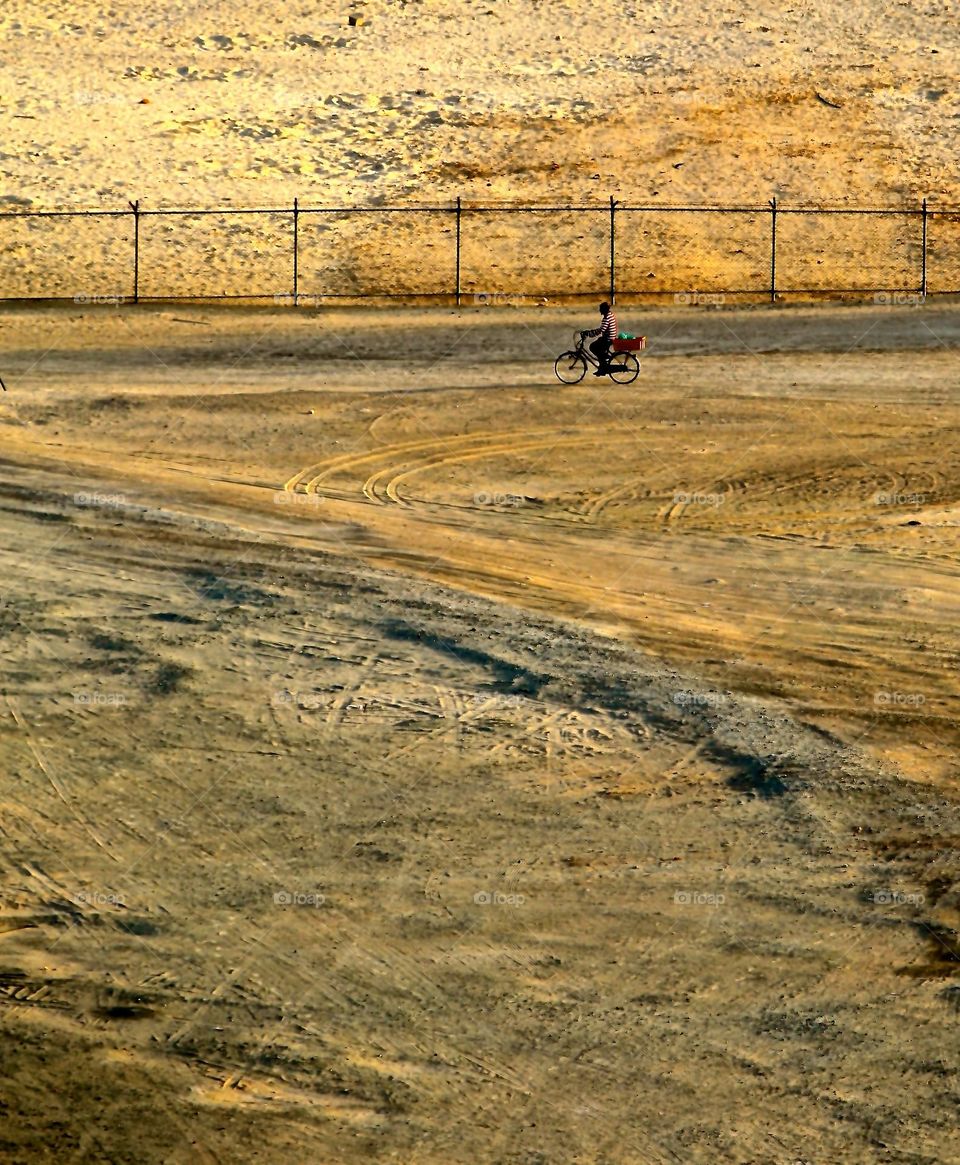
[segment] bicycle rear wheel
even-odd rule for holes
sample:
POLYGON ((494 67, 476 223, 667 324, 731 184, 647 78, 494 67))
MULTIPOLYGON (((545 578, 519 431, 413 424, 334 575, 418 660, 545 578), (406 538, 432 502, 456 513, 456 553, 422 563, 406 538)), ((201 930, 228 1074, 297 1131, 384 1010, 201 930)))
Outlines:
POLYGON ((555 361, 555 373, 558 379, 564 384, 571 385, 579 383, 585 375, 587 370, 587 361, 583 354, 575 350, 571 350, 561 354, 555 361))
POLYGON ((640 366, 637 357, 631 352, 619 352, 612 354, 608 374, 617 384, 630 384, 639 376, 640 366))

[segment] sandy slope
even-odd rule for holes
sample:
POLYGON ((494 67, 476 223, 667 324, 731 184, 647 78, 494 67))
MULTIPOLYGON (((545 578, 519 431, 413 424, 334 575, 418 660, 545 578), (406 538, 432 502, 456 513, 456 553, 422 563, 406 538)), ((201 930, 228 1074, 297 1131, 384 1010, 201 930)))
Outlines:
MULTIPOLYGON (((950 205, 958 202, 955 156, 958 26, 951 5, 848 3, 620 6, 612 20, 581 3, 357 3, 366 25, 348 27, 346 5, 170 2, 106 15, 100 5, 9 1, 0 14, 0 37, 7 60, 0 82, 4 144, 0 161, 0 199, 7 208, 128 207, 260 206, 447 203, 453 198, 602 204, 611 196, 636 204, 799 204, 950 205)), ((288 219, 144 220, 142 294, 283 294, 290 290, 288 219)), ((448 218, 364 219, 303 222, 302 292, 421 291, 452 287, 451 222, 448 218)), ((606 224, 603 214, 544 223, 531 219, 468 221, 463 286, 468 293, 588 291, 605 286, 606 224)), ((766 224, 729 220, 638 220, 621 223, 623 288, 762 287, 768 265, 766 224)), ((5 295, 128 295, 131 290, 129 220, 0 222, 1 269, 5 295)), ((914 288, 916 223, 841 220, 835 229, 797 219, 782 224, 784 286, 823 286, 818 261, 846 255, 830 285, 846 286, 872 268, 868 286, 914 288)), ((932 240, 940 289, 957 286, 960 240, 947 228, 932 240)))
POLYGON ((587 5, 571 3, 397 3, 269 5, 242 0, 213 4, 163 3, 106 17, 100 5, 12 1, 3 7, 2 30, 9 59, 2 94, 12 137, 5 146, 9 193, 51 205, 145 198, 152 205, 288 201, 294 192, 313 202, 428 193, 528 198, 543 194, 582 198, 597 190, 686 202, 725 192, 725 199, 762 201, 774 194, 797 199, 896 201, 903 195, 956 196, 953 150, 958 33, 950 5, 876 4, 716 5, 696 9, 670 2, 623 6, 608 20, 587 5), (362 13, 368 24, 348 28, 347 10, 362 13), (843 107, 839 111, 817 101, 816 93, 843 107))
POLYGON ((22 312, 3 320, 2 522, 8 583, 4 591, 2 1025, 7 1076, 2 1150, 9 1160, 357 1160, 539 1162, 932 1162, 952 1159, 957 947, 956 630, 957 596, 956 309, 649 315, 641 322, 657 342, 635 387, 551 385, 551 357, 578 321, 570 312, 510 313, 22 312))

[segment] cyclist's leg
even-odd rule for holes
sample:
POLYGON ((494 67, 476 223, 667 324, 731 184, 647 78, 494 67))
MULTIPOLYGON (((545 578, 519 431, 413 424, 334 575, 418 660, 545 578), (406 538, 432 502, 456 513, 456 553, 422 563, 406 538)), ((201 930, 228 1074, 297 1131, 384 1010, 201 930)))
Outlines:
POLYGON ((596 357, 599 365, 598 373, 604 375, 609 365, 610 349, 611 345, 608 339, 604 337, 600 337, 590 344, 590 348, 596 357))

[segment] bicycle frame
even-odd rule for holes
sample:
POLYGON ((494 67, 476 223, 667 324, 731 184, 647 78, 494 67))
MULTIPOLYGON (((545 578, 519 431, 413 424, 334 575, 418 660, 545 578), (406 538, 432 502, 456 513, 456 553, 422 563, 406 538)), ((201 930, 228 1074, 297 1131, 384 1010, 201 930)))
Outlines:
MULTIPOLYGON (((601 367, 599 361, 586 343, 586 338, 581 336, 577 332, 577 342, 574 349, 582 354, 590 365, 595 368, 601 367)), ((608 366, 616 366, 616 358, 621 357, 623 353, 613 351, 611 346, 607 359, 608 366)))
POLYGON ((596 376, 607 375, 618 384, 632 384, 636 379, 640 370, 639 360, 629 351, 618 352, 611 350, 608 354, 605 368, 586 344, 586 338, 578 331, 574 336, 574 343, 572 347, 558 356, 554 363, 555 375, 560 382, 567 385, 578 384, 589 369, 593 369, 596 376))

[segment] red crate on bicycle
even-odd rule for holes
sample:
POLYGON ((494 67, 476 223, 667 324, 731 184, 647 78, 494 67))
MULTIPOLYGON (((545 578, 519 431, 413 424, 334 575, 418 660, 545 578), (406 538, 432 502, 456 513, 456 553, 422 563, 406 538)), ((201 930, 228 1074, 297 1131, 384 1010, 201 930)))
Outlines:
POLYGON ((624 339, 618 338, 612 342, 612 350, 616 352, 635 352, 645 349, 646 345, 646 336, 636 337, 637 338, 624 339))

